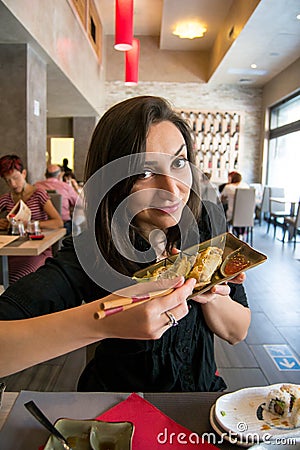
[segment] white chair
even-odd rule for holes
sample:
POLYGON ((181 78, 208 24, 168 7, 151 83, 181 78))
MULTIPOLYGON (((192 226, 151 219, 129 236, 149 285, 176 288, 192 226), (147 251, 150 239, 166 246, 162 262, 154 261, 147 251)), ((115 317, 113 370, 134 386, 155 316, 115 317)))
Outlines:
POLYGON ((289 240, 293 240, 294 244, 294 249, 295 247, 297 234, 300 227, 300 203, 299 201, 296 216, 292 216, 284 217, 283 228, 283 236, 282 241, 284 242, 286 233, 288 230, 289 240))
POLYGON ((253 246, 253 229, 254 225, 255 205, 255 188, 237 188, 235 194, 233 212, 232 221, 231 219, 230 223, 233 233, 235 228, 245 228, 246 237, 246 241, 249 242, 249 236, 250 238, 250 245, 253 246))
POLYGON ((257 204, 255 210, 256 211, 256 215, 259 221, 259 225, 261 225, 263 219, 269 215, 269 203, 270 191, 270 187, 268 186, 264 186, 262 193, 262 197, 261 202, 258 206, 257 204))
POLYGON ((269 232, 270 226, 272 223, 274 227, 274 237, 275 239, 277 226, 279 223, 277 219, 287 217, 290 215, 290 210, 287 209, 287 204, 283 202, 281 203, 271 199, 274 198, 284 199, 285 195, 285 189, 281 187, 271 187, 269 192, 270 196, 269 201, 269 218, 268 223, 267 232, 269 232))

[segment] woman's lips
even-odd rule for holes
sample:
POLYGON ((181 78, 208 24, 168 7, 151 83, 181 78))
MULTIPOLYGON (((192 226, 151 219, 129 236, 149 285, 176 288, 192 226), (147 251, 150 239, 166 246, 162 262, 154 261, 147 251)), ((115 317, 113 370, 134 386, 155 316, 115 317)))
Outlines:
POLYGON ((166 206, 168 205, 160 206, 156 206, 155 209, 159 209, 158 210, 163 212, 167 214, 172 214, 176 212, 179 208, 180 206, 180 202, 178 202, 178 203, 170 205, 166 206))

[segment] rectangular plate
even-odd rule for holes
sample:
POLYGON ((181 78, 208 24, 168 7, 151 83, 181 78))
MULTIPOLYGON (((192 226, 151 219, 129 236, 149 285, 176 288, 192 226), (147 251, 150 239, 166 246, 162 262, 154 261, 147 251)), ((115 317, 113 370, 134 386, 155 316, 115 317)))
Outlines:
MULTIPOLYGON (((267 256, 259 252, 243 241, 242 241, 229 232, 217 236, 196 246, 191 247, 183 251, 182 254, 193 254, 197 251, 200 252, 211 246, 223 249, 222 262, 229 254, 238 249, 240 249, 239 254, 243 254, 250 263, 247 267, 229 276, 223 276, 218 268, 214 273, 209 284, 206 285, 201 289, 193 292, 202 293, 208 291, 215 285, 228 281, 236 276, 240 273, 261 264, 267 260, 267 256)), ((141 282, 147 281, 151 278, 144 278, 148 272, 152 273, 156 269, 170 263, 175 261, 178 255, 175 255, 164 259, 144 269, 137 271, 133 276, 134 280, 141 282)))

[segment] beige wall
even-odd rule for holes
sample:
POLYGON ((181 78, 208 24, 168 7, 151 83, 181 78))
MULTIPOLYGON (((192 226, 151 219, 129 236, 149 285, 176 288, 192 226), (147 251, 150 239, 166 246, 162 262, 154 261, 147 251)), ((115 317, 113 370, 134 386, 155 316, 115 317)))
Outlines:
POLYGON ((103 94, 104 72, 103 67, 99 65, 97 55, 88 39, 82 26, 71 6, 68 1, 56 0, 1 0, 12 13, 32 36, 33 38, 45 52, 44 56, 46 63, 49 56, 63 73, 68 77, 74 86, 86 99, 95 110, 101 109, 103 102, 103 94))

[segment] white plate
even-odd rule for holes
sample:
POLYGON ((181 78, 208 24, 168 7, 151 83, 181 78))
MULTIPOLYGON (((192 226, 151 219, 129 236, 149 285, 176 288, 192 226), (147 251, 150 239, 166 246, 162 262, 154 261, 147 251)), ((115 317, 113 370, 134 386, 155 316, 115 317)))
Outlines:
POLYGON ((268 394, 271 389, 279 388, 283 383, 274 385, 259 387, 246 388, 232 393, 226 394, 217 399, 215 406, 215 416, 218 423, 225 430, 237 433, 240 439, 246 440, 251 435, 257 434, 260 440, 265 440, 267 435, 278 438, 295 438, 300 439, 300 427, 294 428, 287 418, 282 418, 266 411, 262 407, 266 400, 268 394))
POLYGON ((210 423, 215 432, 220 436, 220 439, 219 439, 215 442, 212 444, 221 445, 224 441, 225 440, 236 445, 247 448, 253 445, 253 441, 249 442, 243 441, 244 440, 238 438, 237 435, 230 434, 224 429, 219 425, 215 417, 215 406, 214 404, 211 408, 210 413, 210 423))

